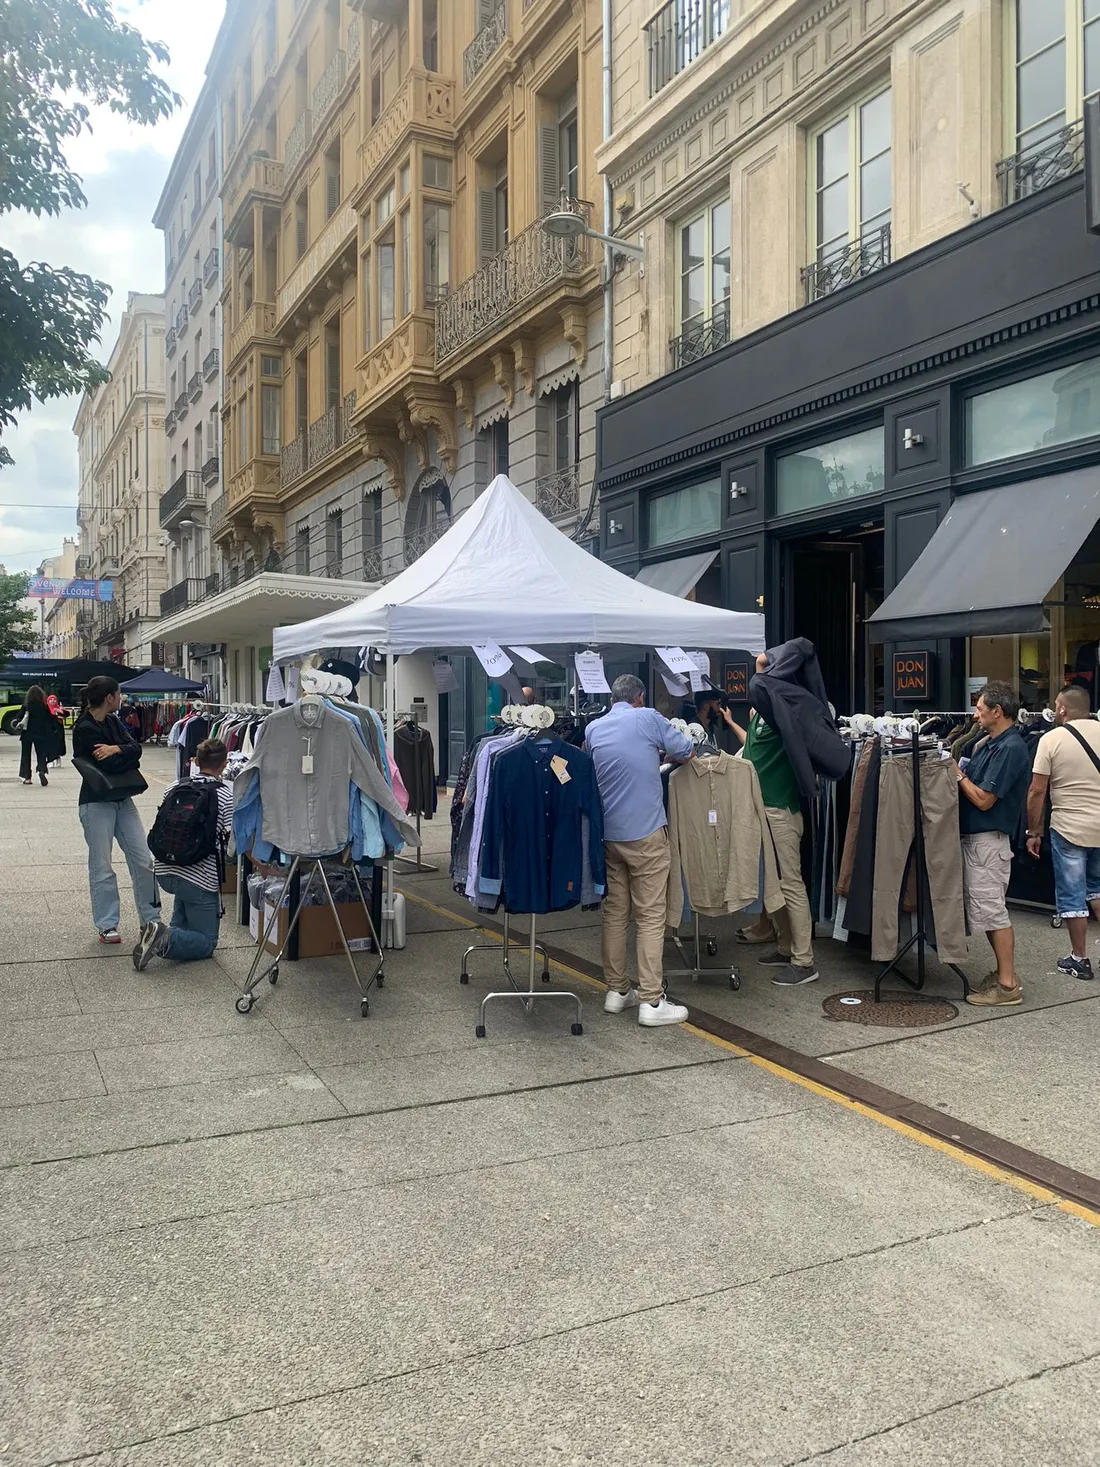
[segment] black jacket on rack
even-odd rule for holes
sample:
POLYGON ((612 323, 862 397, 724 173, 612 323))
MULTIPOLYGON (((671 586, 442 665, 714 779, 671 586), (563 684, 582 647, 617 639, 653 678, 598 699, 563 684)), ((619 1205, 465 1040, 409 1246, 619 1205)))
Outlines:
POLYGON ((432 818, 437 808, 437 798, 434 747, 430 730, 413 723, 399 723, 395 729, 393 743, 394 759, 409 797, 408 813, 413 816, 419 814, 426 818, 432 818))
POLYGON ((830 711, 824 683, 813 644, 807 638, 797 638, 768 650, 766 670, 754 674, 749 686, 750 698, 757 711, 779 735, 795 773, 803 797, 811 801, 817 793, 817 776, 836 780, 846 776, 850 766, 850 749, 838 732, 834 716, 830 711))

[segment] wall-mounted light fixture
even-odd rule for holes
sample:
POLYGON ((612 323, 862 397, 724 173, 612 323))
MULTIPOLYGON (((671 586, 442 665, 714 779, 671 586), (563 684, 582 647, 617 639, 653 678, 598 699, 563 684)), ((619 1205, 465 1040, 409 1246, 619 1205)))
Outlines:
POLYGON ((608 521, 608 536, 610 537, 622 532, 625 527, 623 523, 610 517, 608 521))
POLYGON ((903 447, 907 450, 911 450, 923 444, 925 439, 922 434, 906 427, 903 436, 903 447))

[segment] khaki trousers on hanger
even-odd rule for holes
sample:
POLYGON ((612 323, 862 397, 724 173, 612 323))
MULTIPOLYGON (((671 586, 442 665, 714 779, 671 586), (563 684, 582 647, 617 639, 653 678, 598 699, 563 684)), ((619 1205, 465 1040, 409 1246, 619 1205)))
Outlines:
POLYGON ((658 1003, 663 994, 663 952, 670 858, 667 828, 663 828, 636 842, 604 842, 606 870, 606 894, 603 905, 602 930, 602 957, 605 979, 609 987, 625 994, 631 986, 626 970, 628 925, 633 911, 636 927, 636 948, 639 996, 642 1002, 658 1003))
MULTIPOLYGON (((950 762, 921 760, 920 788, 928 885, 935 926, 937 954, 943 963, 962 964, 967 958, 967 944, 963 900, 963 865, 958 816, 958 785, 950 762)), ((872 908, 872 959, 888 963, 896 957, 899 944, 898 912, 903 879, 914 837, 914 818, 911 755, 884 756, 880 775, 872 908)))

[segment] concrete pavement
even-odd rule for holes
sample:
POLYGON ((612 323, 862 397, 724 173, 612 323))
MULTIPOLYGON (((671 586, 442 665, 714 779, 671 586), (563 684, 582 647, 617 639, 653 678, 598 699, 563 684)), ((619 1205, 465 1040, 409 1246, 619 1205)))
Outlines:
MULTIPOLYGON (((903 1463, 1038 1464, 1097 1461, 1094 1400, 1100 1377, 1100 1230, 1087 1220, 686 1031, 641 1031, 629 1015, 609 1019, 586 986, 583 1037, 569 1035, 566 1012, 493 1011, 486 1041, 472 1032, 493 959, 484 954, 468 989, 456 981, 467 933, 441 910, 445 877, 410 877, 410 945, 387 959, 387 985, 362 1021, 347 968, 331 959, 291 964, 246 1018, 232 1004, 252 951, 245 931, 228 923, 212 961, 134 973, 126 949, 100 949, 90 919, 75 773, 67 763, 45 791, 16 782, 17 742, 0 738, 0 1423, 0 1462, 138 1467, 190 1464, 562 1464, 830 1463, 850 1467, 903 1463)), ((1021 1016, 1047 1028, 1015 1031, 1001 1018, 919 1037, 927 1043, 997 1036, 983 1062, 1016 1066, 1029 1045, 1062 1043, 1059 1016, 1093 1009, 1074 1002, 1021 1016)), ((818 1054, 838 1040, 812 988, 773 1012, 792 1036, 821 1034, 818 1054)), ((755 976, 737 995, 708 986, 699 999, 726 1003, 749 1028, 777 1000, 755 976)), ((856 1058, 901 1051, 915 1085, 934 1067, 910 1039, 883 1045, 881 1033, 856 1058)), ((591 950, 591 924, 560 917, 555 940, 591 950)), ((147 775, 168 781, 171 756, 148 750, 147 775)), ((120 861, 125 937, 137 927, 120 861)), ((926 1084, 948 1087, 966 1053, 926 1084)), ((1064 1070, 1089 1085, 1077 1049, 1064 1070)), ((1037 1140, 1056 1142, 1036 1110, 1037 1140)), ((160 787, 140 802, 147 824, 160 787)))

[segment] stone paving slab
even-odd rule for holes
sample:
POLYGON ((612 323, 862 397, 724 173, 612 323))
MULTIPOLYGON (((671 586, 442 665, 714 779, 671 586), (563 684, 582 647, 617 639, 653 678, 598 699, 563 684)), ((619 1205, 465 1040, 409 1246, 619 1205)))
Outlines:
POLYGON ((93 1054, 83 1053, 68 1055, 62 1054, 10 1060, 0 1062, 0 1107, 30 1106, 55 1101, 66 1101, 105 1094, 106 1089, 100 1069, 93 1054))
MULTIPOLYGON (((8 1009, 0 1007, 0 1059, 122 1048, 148 1043, 157 1044, 241 1032, 240 1019, 223 999, 216 1004, 204 999, 194 1000, 180 994, 180 1003, 136 1010, 100 1010, 89 1014, 71 1013, 50 1017, 8 1017, 8 1009)), ((254 1029, 265 1022, 254 1015, 254 1029)))

